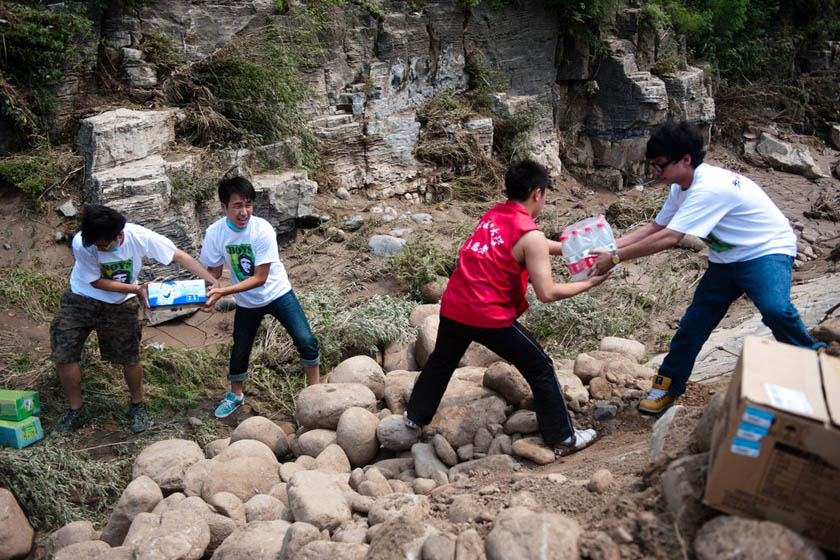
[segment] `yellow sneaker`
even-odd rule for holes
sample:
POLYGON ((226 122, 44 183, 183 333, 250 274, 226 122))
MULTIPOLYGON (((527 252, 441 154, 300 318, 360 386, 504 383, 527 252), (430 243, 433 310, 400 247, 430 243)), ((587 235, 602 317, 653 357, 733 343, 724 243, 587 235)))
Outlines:
POLYGON ((649 393, 647 398, 641 401, 638 406, 640 411, 653 414, 659 414, 669 407, 676 401, 676 397, 672 396, 668 391, 671 383, 671 379, 657 374, 654 380, 652 388, 649 393))

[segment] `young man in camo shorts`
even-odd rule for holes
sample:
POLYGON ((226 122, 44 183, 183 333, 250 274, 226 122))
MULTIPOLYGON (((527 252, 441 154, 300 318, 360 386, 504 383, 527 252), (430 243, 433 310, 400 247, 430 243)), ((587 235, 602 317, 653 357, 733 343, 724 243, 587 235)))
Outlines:
POLYGON ((129 415, 131 430, 136 433, 146 431, 148 418, 144 402, 142 365, 138 354, 142 331, 138 315, 140 300, 149 307, 146 286, 136 282, 145 256, 166 265, 174 261, 215 288, 217 281, 194 258, 176 248, 169 239, 137 224, 128 223, 120 213, 108 207, 88 205, 84 209, 80 231, 73 237, 72 246, 75 262, 70 278, 70 288, 61 297, 60 308, 50 326, 51 360, 57 364, 58 376, 71 407, 57 428, 58 432, 71 432, 85 425, 92 417, 82 401, 80 360, 84 343, 92 330, 96 329, 102 358, 123 368, 131 399, 129 415))

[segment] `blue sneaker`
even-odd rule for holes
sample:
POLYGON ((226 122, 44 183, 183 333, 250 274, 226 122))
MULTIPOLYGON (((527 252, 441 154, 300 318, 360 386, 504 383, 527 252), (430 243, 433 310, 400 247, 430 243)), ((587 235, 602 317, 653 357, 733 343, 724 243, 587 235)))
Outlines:
POLYGON ((225 418, 231 414, 244 403, 244 395, 237 397, 233 392, 227 392, 225 397, 215 411, 215 416, 218 418, 225 418))

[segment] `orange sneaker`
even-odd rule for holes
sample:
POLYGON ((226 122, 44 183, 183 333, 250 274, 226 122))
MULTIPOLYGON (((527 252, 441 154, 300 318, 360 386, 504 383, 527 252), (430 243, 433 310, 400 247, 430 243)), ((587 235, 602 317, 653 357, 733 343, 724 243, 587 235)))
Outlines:
POLYGON ((654 379, 653 385, 646 399, 640 401, 638 407, 640 411, 652 414, 659 414, 672 405, 677 399, 668 392, 671 382, 670 378, 658 375, 654 379))

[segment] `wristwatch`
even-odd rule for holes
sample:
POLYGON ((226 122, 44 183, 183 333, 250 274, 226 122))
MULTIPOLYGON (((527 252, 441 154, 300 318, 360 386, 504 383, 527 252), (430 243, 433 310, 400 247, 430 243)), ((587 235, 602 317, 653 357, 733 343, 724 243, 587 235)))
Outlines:
POLYGON ((618 254, 617 248, 616 250, 615 248, 612 252, 611 262, 612 260, 613 265, 618 265, 621 260, 618 254))

